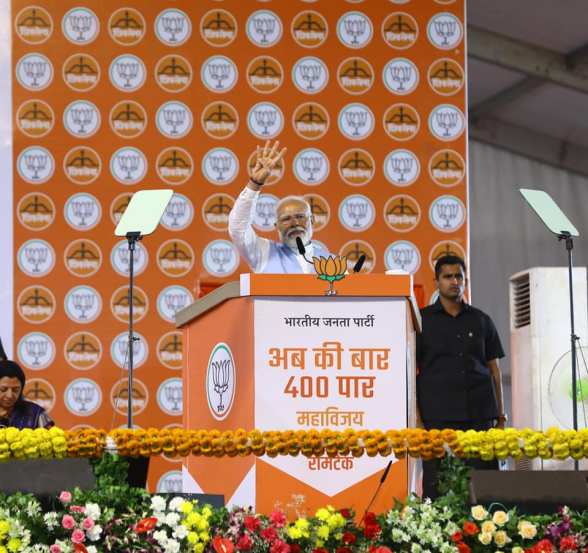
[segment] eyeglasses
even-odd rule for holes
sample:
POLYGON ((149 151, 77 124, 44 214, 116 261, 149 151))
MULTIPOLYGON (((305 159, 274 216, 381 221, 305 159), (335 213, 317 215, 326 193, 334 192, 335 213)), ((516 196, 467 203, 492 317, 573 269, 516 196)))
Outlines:
POLYGON ((298 223, 305 223, 308 219, 308 214, 304 214, 300 213, 302 214, 287 215, 279 218, 278 221, 281 224, 288 224, 294 221, 298 223))

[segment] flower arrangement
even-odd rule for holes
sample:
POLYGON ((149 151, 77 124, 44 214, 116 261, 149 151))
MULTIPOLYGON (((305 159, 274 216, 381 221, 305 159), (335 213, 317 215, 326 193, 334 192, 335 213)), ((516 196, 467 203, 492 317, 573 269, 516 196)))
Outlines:
POLYGON ((72 494, 67 491, 62 491, 59 498, 62 509, 47 512, 43 517, 44 522, 53 539, 49 546, 49 553, 70 553, 74 552, 91 553, 97 553, 97 548, 93 544, 101 539, 103 530, 102 524, 109 518, 111 514, 108 509, 103 510, 98 504, 88 502, 83 505, 74 503, 72 494))
POLYGON ((181 497, 175 497, 169 500, 161 496, 154 496, 149 500, 147 498, 141 509, 120 514, 107 523, 104 529, 104 551, 111 552, 133 552, 137 551, 171 553, 176 553, 180 551, 188 551, 196 553, 202 553, 210 540, 210 525, 209 520, 213 513, 212 509, 207 506, 199 506, 193 501, 188 501, 181 497))
POLYGON ((426 501, 414 500, 409 500, 405 506, 399 505, 385 516, 382 523, 382 538, 386 545, 390 546, 394 552, 403 551, 418 553, 432 551, 443 553, 458 553, 458 547, 451 538, 459 528, 454 520, 455 514, 447 507, 437 506, 427 499, 426 501))
POLYGON ((488 509, 481 505, 472 507, 468 517, 464 518, 458 531, 453 534, 452 539, 461 553, 492 551, 519 553, 546 553, 569 552, 588 553, 588 531, 586 520, 564 507, 555 516, 524 516, 517 513, 516 509, 509 510, 495 509, 496 505, 492 505, 488 509))
POLYGON ((0 553, 17 553, 26 550, 30 543, 31 533, 22 522, 20 517, 16 516, 14 510, 0 507, 0 553))
POLYGON ((335 553, 529 553, 588 552, 588 512, 576 513, 564 508, 554 515, 521 516, 516 511, 478 505, 464 513, 433 502, 413 498, 383 514, 366 513, 359 521, 352 510, 322 507, 309 517, 302 516, 289 521, 283 512, 276 510, 268 515, 255 513, 251 508, 215 509, 181 497, 144 496, 120 509, 113 509, 110 505, 77 501, 78 492, 64 492, 60 494, 57 509, 43 513, 39 504, 33 497, 20 494, 0 498, 0 553, 335 553))
POLYGON ((426 460, 445 457, 448 451, 462 458, 480 458, 484 460, 526 457, 563 460, 568 458, 579 459, 588 458, 588 429, 572 430, 550 429, 544 432, 527 429, 493 429, 486 431, 425 430, 421 429, 383 430, 301 430, 267 431, 238 429, 234 431, 168 429, 104 430, 84 429, 67 432, 55 427, 50 429, 20 430, 13 428, 0 429, 0 460, 42 457, 100 457, 105 450, 133 457, 165 454, 170 457, 184 457, 190 455, 217 457, 229 456, 266 455, 273 457, 280 455, 330 456, 395 455, 398 459, 408 456, 426 460))

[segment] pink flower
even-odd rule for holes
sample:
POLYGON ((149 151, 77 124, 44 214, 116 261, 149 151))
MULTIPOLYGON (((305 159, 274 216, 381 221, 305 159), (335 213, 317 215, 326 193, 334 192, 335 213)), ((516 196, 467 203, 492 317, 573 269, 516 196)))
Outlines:
POLYGON ((89 530, 93 528, 95 524, 94 520, 92 518, 88 517, 84 519, 82 523, 82 527, 86 530, 89 530))
POLYGON ((71 505, 69 508, 70 512, 77 513, 85 513, 85 507, 77 505, 71 505))
POLYGON ((84 543, 85 539, 85 533, 80 529, 76 529, 72 532, 71 539, 74 544, 84 543))
POLYGON ((283 527, 286 523, 286 517, 284 513, 280 511, 273 511, 270 515, 270 521, 272 525, 278 528, 279 528, 283 527))
POLYGON ((62 519, 62 527, 65 529, 69 530, 74 528, 76 524, 75 519, 70 515, 64 515, 62 519))
POLYGON ((50 553, 62 553, 62 551, 61 547, 57 544, 52 544, 49 549, 50 553))
MULTIPOLYGON (((59 496, 59 500, 64 504, 69 504, 72 500, 72 495, 70 492, 66 491, 62 491, 59 496)), ((55 546, 58 547, 59 549, 59 546, 55 546)))

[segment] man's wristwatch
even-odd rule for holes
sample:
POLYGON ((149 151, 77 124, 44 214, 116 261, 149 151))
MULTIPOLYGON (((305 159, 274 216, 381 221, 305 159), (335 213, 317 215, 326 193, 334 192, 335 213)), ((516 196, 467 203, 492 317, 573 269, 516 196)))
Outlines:
POLYGON ((261 187, 262 186, 264 185, 264 182, 260 182, 251 177, 249 177, 250 182, 251 182, 256 185, 261 187))
POLYGON ((508 416, 504 413, 497 415, 497 420, 500 421, 507 422, 508 420, 508 416))

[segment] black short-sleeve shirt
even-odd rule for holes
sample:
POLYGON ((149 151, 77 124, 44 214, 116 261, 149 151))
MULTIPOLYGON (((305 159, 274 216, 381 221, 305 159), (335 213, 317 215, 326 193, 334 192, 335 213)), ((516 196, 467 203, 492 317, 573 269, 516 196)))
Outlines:
POLYGON ((465 303, 461 312, 455 317, 446 312, 439 299, 437 302, 421 310, 422 322, 422 332, 417 335, 417 366, 419 370, 417 378, 417 394, 421 418, 426 421, 431 420, 463 421, 492 419, 498 416, 496 396, 488 361, 504 357, 504 353, 497 331, 490 317, 480 310, 465 303))

